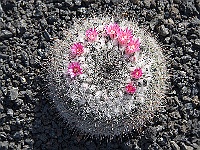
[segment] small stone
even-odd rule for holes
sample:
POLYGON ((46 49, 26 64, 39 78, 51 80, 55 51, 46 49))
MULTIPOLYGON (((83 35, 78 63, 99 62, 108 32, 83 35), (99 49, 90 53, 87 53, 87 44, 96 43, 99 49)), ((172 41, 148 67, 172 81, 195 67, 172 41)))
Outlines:
POLYGON ((169 114, 171 118, 176 119, 180 119, 181 117, 178 111, 173 111, 175 112, 169 113, 169 114))
POLYGON ((85 2, 94 2, 96 0, 82 0, 85 2))
POLYGON ((194 44, 197 48, 200 48, 200 39, 195 39, 194 44))
POLYGON ((19 131, 15 132, 15 134, 13 136, 14 139, 19 140, 24 136, 23 133, 23 131, 19 131))
POLYGON ((145 7, 150 8, 151 2, 151 0, 144 0, 144 3, 145 7))
POLYGON ((25 63, 25 60, 26 62, 29 58, 29 56, 26 51, 21 51, 21 57, 24 63, 25 63))
MULTIPOLYGON (((47 22, 45 18, 42 18, 40 22, 41 26, 41 27, 46 28, 48 26, 47 22)), ((62 12, 62 11, 61 10, 61 12, 62 12)))
POLYGON ((0 36, 0 38, 4 39, 11 38, 13 35, 10 31, 6 30, 2 30, 0 36))
POLYGON ((4 132, 0 132, 0 139, 6 139, 7 138, 7 134, 4 132))
POLYGON ((35 10, 34 13, 34 17, 38 18, 42 18, 43 14, 40 10, 35 10))
POLYGON ((0 59, 6 59, 10 56, 5 54, 0 53, 0 59))
POLYGON ((170 42, 170 37, 166 37, 164 40, 166 44, 169 44, 170 42))
POLYGON ((31 90, 26 90, 25 96, 29 99, 31 99, 33 95, 31 94, 33 94, 31 90))
POLYGON ((7 46, 1 43, 0 44, 0 51, 3 50, 7 49, 7 46))
POLYGON ((105 0, 106 3, 110 3, 110 0, 105 0))
MULTIPOLYGON (((75 6, 74 5, 73 1, 71 0, 65 0, 66 3, 71 7, 75 6)), ((82 0, 84 1, 86 0, 82 0)))
POLYGON ((0 102, 0 112, 1 114, 4 110, 4 108, 2 104, 0 102))
POLYGON ((5 132, 9 132, 10 130, 10 126, 9 125, 5 125, 3 128, 5 132))
POLYGON ((178 17, 179 18, 180 17, 179 13, 179 9, 175 8, 177 7, 172 6, 171 8, 171 12, 170 12, 172 16, 172 17, 177 18, 178 17))
POLYGON ((27 145, 31 146, 35 143, 34 142, 33 140, 28 138, 29 139, 25 139, 25 144, 29 144, 27 145))
POLYGON ((3 14, 3 10, 0 2, 0 16, 3 14))
POLYGON ((11 100, 13 100, 17 99, 18 95, 19 95, 18 90, 19 89, 14 87, 10 89, 10 95, 9 95, 11 100))
POLYGON ((188 86, 183 86, 181 90, 181 93, 184 95, 186 95, 190 93, 191 92, 190 88, 186 87, 188 86))
POLYGON ((7 87, 1 87, 1 91, 2 91, 4 95, 7 95, 8 92, 7 87))
POLYGON ((197 10, 200 10, 200 0, 196 0, 196 4, 197 10))
POLYGON ((81 13, 86 14, 86 12, 87 12, 85 7, 81 7, 80 9, 79 7, 77 11, 81 13))
POLYGON ((8 150, 9 143, 7 142, 9 141, 0 141, 0 150, 8 150))
POLYGON ((19 118, 16 118, 16 124, 19 125, 21 124, 21 122, 19 118))
POLYGON ((21 35, 25 33, 26 31, 26 27, 22 26, 19 28, 19 32, 21 35))
POLYGON ((167 29, 164 25, 160 25, 162 26, 158 27, 158 31, 160 35, 165 36, 169 34, 169 32, 168 27, 167 29))
POLYGON ((15 144, 15 142, 9 142, 9 149, 16 149, 17 147, 15 144))
POLYGON ((26 80, 26 78, 22 76, 18 77, 20 78, 20 82, 24 84, 27 83, 26 80))
POLYGON ((192 100, 193 104, 198 105, 200 104, 199 97, 198 96, 194 96, 192 100))
POLYGON ((168 24, 170 25, 174 25, 174 22, 172 18, 169 18, 167 21, 168 24))
POLYGON ((200 150, 200 143, 192 143, 192 147, 196 149, 196 150, 200 150))
MULTIPOLYGON (((3 95, 3 93, 0 89, 0 97, 4 96, 3 95)), ((0 110, 0 112, 1 112, 1 111, 0 110)))
POLYGON ((193 150, 194 148, 190 146, 186 146, 182 141, 180 144, 181 150, 193 150))
POLYGON ((189 110, 193 110, 193 104, 191 103, 186 103, 185 106, 186 109, 189 110))
POLYGON ((26 39, 31 39, 33 37, 30 32, 26 31, 23 35, 23 38, 26 39))
POLYGON ((15 104, 18 106, 21 106, 23 104, 23 100, 18 98, 15 100, 15 104))
POLYGON ((121 0, 113 0, 111 1, 115 4, 121 3, 123 1, 121 0))
POLYGON ((56 23, 58 19, 54 16, 49 16, 51 17, 47 18, 47 22, 49 25, 53 25, 55 21, 56 23))
POLYGON ((180 150, 180 147, 177 145, 179 144, 177 144, 173 141, 170 142, 173 149, 174 150, 180 150))
POLYGON ((43 34, 46 41, 50 41, 51 36, 50 35, 46 30, 45 30, 43 34))
POLYGON ((182 100, 183 98, 183 101, 187 102, 191 102, 193 100, 191 98, 187 96, 183 96, 182 100))
POLYGON ((161 137, 157 139, 158 144, 162 146, 167 145, 167 139, 165 137, 161 137))
POLYGON ((137 5, 138 3, 139 5, 140 0, 130 0, 132 3, 137 5))
POLYGON ((188 61, 192 61, 190 60, 192 59, 190 55, 185 55, 181 57, 181 60, 183 63, 187 63, 188 61))
POLYGON ((83 1, 80 0, 75 0, 75 4, 78 6, 81 6, 81 2, 83 1))
POLYGON ((13 116, 14 111, 12 109, 8 109, 7 111, 7 115, 11 116, 12 118, 13 116))
POLYGON ((181 0, 174 0, 174 3, 180 4, 181 0))

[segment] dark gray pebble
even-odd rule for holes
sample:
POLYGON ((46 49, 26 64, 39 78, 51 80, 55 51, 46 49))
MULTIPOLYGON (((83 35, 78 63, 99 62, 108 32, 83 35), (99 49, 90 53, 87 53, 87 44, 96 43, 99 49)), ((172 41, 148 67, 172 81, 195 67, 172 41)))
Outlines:
POLYGON ((148 8, 150 8, 151 2, 151 0, 144 0, 144 6, 148 8))
POLYGON ((8 150, 9 143, 7 142, 9 141, 0 141, 0 149, 3 150, 8 150))
POLYGON ((12 109, 8 109, 7 111, 7 115, 11 116, 12 117, 13 117, 14 111, 12 109))
POLYGON ((157 142, 160 146, 164 146, 167 145, 168 142, 166 137, 159 137, 161 138, 157 138, 157 142))
POLYGON ((3 10, 0 2, 0 16, 3 14, 3 10))
POLYGON ((9 58, 9 55, 0 53, 0 59, 5 59, 9 58))
POLYGON ((75 4, 78 6, 82 6, 81 5, 82 0, 75 0, 75 4))
POLYGON ((115 4, 117 4, 122 2, 122 0, 110 0, 115 4))
POLYGON ((1 114, 4 110, 4 108, 2 104, 0 102, 0 112, 1 114))
POLYGON ((14 133, 13 138, 16 140, 21 140, 23 137, 24 136, 23 131, 18 131, 14 133))
POLYGON ((13 36, 12 32, 11 32, 7 30, 2 30, 0 34, 0 39, 4 39, 11 38, 13 36))
POLYGON ((170 142, 173 149, 174 150, 180 150, 180 148, 176 142, 174 141, 172 141, 170 142))
POLYGON ((43 35, 46 41, 50 41, 51 37, 49 33, 45 30, 43 33, 43 35))
POLYGON ((9 132, 10 130, 10 126, 9 125, 5 125, 4 127, 3 125, 3 128, 5 132, 9 132))
POLYGON ((21 106, 23 104, 23 100, 19 98, 18 97, 15 101, 15 103, 17 106, 21 106))
POLYGON ((47 18, 47 22, 49 25, 53 25, 54 23, 58 21, 58 19, 54 16, 49 16, 51 17, 47 18))
POLYGON ((195 39, 194 45, 198 48, 200 48, 200 39, 195 39))
POLYGON ((33 139, 28 138, 26 139, 25 140, 25 144, 29 144, 27 145, 32 146, 34 143, 33 139))
POLYGON ((10 99, 13 100, 17 99, 18 95, 19 95, 18 90, 18 88, 12 87, 11 89, 10 87, 9 93, 10 99))
POLYGON ((4 140, 8 137, 7 136, 6 132, 0 132, 0 139, 4 140))
POLYGON ((181 117, 179 112, 177 111, 175 111, 171 113, 170 112, 169 116, 174 119, 180 119, 181 117))

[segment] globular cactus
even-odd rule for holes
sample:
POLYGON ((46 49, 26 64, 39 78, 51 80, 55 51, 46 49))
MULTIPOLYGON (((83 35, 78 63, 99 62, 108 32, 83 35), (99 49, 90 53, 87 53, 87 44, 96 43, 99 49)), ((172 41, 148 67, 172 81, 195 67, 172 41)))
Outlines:
POLYGON ((112 137, 128 133, 143 126, 146 121, 150 121, 155 113, 163 104, 167 85, 166 82, 167 75, 166 62, 161 48, 154 38, 138 27, 135 22, 122 19, 114 20, 114 17, 95 17, 97 18, 80 19, 76 19, 71 27, 65 31, 65 40, 55 40, 54 45, 51 49, 51 55, 48 64, 48 75, 50 94, 54 104, 61 116, 71 125, 81 132, 87 133, 95 137, 112 137))

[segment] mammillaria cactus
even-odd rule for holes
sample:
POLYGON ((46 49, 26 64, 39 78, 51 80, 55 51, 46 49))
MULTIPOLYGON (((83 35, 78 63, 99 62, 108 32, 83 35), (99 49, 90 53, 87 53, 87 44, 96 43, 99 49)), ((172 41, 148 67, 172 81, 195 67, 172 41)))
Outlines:
POLYGON ((166 87, 166 79, 167 75, 166 71, 165 62, 161 47, 157 44, 156 40, 149 36, 144 30, 139 28, 134 22, 121 19, 116 22, 113 18, 107 17, 98 17, 94 18, 75 20, 73 26, 65 31, 65 40, 55 40, 54 46, 51 49, 51 55, 48 68, 49 76, 49 84, 50 94, 56 107, 63 118, 71 125, 81 131, 96 137, 103 136, 113 137, 119 135, 128 133, 144 125, 145 122, 151 120, 154 114, 159 108, 163 104, 166 87))

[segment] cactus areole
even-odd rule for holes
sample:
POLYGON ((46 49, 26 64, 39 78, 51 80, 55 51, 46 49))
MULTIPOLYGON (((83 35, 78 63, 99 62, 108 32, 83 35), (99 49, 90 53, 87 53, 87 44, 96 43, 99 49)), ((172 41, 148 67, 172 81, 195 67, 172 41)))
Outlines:
POLYGON ((113 18, 107 17, 91 18, 83 20, 75 20, 74 25, 65 32, 65 36, 63 40, 55 40, 54 45, 51 49, 51 54, 48 69, 48 75, 50 95, 59 113, 71 126, 80 131, 96 137, 112 137, 128 133, 143 126, 146 122, 151 120, 156 111, 163 105, 166 88, 166 80, 167 76, 165 59, 161 48, 154 38, 153 38, 142 29, 137 26, 134 22, 121 19, 116 22, 113 18))

